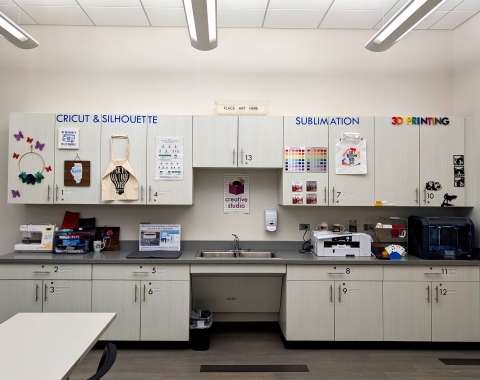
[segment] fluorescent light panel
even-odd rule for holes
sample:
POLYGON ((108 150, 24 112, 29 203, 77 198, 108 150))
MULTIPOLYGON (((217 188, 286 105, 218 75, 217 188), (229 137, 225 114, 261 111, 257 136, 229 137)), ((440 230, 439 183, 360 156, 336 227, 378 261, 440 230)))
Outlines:
POLYGON ((16 46, 23 49, 31 49, 39 46, 39 43, 21 28, 11 20, 4 14, 0 11, 0 33, 3 37, 16 46))
POLYGON ((411 0, 394 16, 369 40, 365 46, 367 49, 375 52, 379 52, 387 50, 402 38, 410 31, 427 17, 446 0, 411 0))
POLYGON ((212 50, 217 47, 217 0, 183 0, 184 8, 188 26, 190 37, 192 47, 204 51, 212 50))

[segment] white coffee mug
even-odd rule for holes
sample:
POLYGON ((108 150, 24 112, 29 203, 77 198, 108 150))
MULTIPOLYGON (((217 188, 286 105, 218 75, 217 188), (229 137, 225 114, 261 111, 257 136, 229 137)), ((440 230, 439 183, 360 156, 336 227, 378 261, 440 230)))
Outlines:
POLYGON ((323 231, 327 231, 328 229, 328 223, 326 222, 321 222, 319 226, 321 228, 318 230, 323 231))
POLYGON ((105 248, 105 243, 101 241, 94 241, 93 243, 93 247, 95 252, 100 252, 101 250, 105 248))

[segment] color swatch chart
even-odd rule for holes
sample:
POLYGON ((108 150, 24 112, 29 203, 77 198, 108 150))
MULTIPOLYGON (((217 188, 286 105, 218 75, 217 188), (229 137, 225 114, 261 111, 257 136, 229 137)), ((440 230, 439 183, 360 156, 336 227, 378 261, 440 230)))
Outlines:
POLYGON ((327 173, 327 147, 307 147, 306 150, 306 172, 327 173))
POLYGON ((289 147, 285 146, 285 151, 284 170, 287 172, 305 172, 305 147, 289 147))

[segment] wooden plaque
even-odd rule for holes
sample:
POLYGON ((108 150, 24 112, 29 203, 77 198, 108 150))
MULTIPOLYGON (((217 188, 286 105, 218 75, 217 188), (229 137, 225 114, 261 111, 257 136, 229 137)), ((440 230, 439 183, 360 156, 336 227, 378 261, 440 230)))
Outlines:
POLYGON ((70 186, 74 187, 85 186, 90 186, 90 161, 75 161, 64 161, 64 186, 70 186))

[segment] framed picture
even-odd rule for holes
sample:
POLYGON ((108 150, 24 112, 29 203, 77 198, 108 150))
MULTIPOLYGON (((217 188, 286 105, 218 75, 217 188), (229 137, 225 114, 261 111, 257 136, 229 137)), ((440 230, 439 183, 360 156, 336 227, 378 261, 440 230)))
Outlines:
POLYGON ((105 226, 103 227, 95 227, 95 240, 100 240, 105 243, 105 247, 103 251, 119 251, 119 233, 120 227, 111 227, 105 226))
POLYGON ((79 128, 59 128, 58 131, 58 149, 79 149, 79 128))

